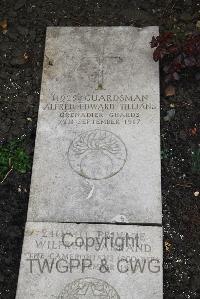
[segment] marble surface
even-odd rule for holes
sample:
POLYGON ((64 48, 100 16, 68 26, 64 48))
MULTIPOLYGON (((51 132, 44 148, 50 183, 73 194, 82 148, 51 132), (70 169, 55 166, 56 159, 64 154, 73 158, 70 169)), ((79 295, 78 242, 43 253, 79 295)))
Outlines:
POLYGON ((150 299, 162 299, 162 227, 149 226, 94 224, 34 223, 28 222, 26 226, 18 285, 16 299, 84 299, 150 299))
POLYGON ((160 119, 159 74, 158 65, 152 60, 152 50, 149 45, 152 35, 158 34, 158 27, 149 27, 142 29, 130 27, 48 27, 47 32, 40 103, 29 206, 28 215, 28 221, 67 222, 101 222, 108 223, 112 222, 141 223, 161 223, 161 184, 160 161, 160 119))

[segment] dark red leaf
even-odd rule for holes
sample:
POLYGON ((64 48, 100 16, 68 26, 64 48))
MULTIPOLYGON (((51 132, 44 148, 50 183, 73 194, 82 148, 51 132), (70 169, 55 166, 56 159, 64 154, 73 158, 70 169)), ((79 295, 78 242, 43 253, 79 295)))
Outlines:
POLYGON ((155 62, 156 60, 156 62, 161 59, 161 48, 158 47, 158 49, 157 47, 153 54, 153 58, 155 62))
POLYGON ((179 52, 179 48, 177 46, 173 45, 169 47, 168 50, 170 54, 177 54, 179 52))
POLYGON ((153 54, 153 57, 155 61, 157 61, 163 59, 163 58, 167 53, 166 49, 163 48, 159 46, 159 47, 156 48, 153 54))
POLYGON ((165 44, 170 42, 174 36, 174 33, 170 32, 165 32, 165 33, 161 35, 158 37, 157 38, 157 39, 160 44, 164 44, 165 42, 165 44))
MULTIPOLYGON (((188 35, 185 38, 181 43, 176 41, 172 32, 166 32, 156 37, 154 35, 150 44, 152 48, 156 48, 153 54, 153 59, 156 61, 161 61, 161 65, 163 70, 166 75, 165 77, 165 81, 168 82, 176 80, 180 80, 180 75, 183 70, 192 68, 196 67, 196 69, 200 67, 200 32, 195 32, 188 35)), ((199 72, 196 78, 199 79, 199 72)))
POLYGON ((175 72, 179 71, 184 68, 184 65, 180 63, 172 63, 172 67, 173 71, 177 71, 175 72))
POLYGON ((151 43, 150 41, 151 48, 157 47, 158 46, 158 42, 156 38, 153 36, 152 39, 151 43))
POLYGON ((181 64, 183 59, 183 58, 181 54, 177 56, 176 56, 173 61, 173 63, 177 64, 181 64))

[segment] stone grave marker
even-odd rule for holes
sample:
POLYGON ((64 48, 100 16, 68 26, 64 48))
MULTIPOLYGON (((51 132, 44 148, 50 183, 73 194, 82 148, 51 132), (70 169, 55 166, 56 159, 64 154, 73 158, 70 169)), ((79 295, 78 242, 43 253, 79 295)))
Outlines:
POLYGON ((80 27, 76 28, 66 27, 57 28, 49 27, 47 33, 43 75, 33 170, 28 217, 28 221, 98 222, 161 223, 160 156, 159 80, 158 65, 154 63, 149 43, 152 35, 157 34, 157 27, 150 27, 142 29, 131 27, 116 27, 96 28, 80 27))
POLYGON ((21 263, 17 299, 27 299, 31 298, 44 299, 83 299, 148 299, 146 298, 158 299, 162 298, 162 227, 103 224, 85 224, 45 223, 29 222, 26 227, 25 237, 21 263))
POLYGON ((153 62, 151 49, 149 45, 152 35, 158 35, 158 27, 148 27, 142 29, 131 27, 49 27, 47 31, 40 102, 28 215, 24 239, 16 299, 95 299, 162 299, 162 229, 160 155, 159 74, 158 65, 153 62))

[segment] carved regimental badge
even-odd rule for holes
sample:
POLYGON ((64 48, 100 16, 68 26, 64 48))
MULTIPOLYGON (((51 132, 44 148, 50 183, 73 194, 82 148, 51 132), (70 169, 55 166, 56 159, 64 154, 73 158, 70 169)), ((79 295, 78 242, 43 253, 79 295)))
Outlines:
POLYGON ((105 179, 113 176, 119 172, 123 167, 126 161, 127 155, 126 147, 119 137, 108 131, 95 129, 97 130, 88 131, 83 133, 74 139, 71 144, 68 151, 68 157, 70 165, 75 172, 84 177, 90 179, 96 180, 105 179))
POLYGON ((75 280, 75 281, 66 285, 64 289, 58 297, 58 299, 120 299, 119 295, 118 294, 114 288, 112 287, 106 282, 102 280, 91 278, 85 278, 83 279, 75 280))

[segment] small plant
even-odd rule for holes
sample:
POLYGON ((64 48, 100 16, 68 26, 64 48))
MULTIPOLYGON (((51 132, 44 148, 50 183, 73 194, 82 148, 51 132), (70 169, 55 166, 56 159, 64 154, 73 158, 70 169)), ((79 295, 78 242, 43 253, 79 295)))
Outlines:
POLYGON ((198 173, 199 175, 200 171, 200 148, 198 148, 193 151, 192 152, 192 172, 194 173, 198 173))
POLYGON ((171 81, 179 81, 184 71, 194 71, 195 73, 196 79, 200 80, 200 73, 198 73, 198 69, 200 66, 200 32, 195 32, 191 34, 186 35, 182 40, 178 40, 177 36, 171 32, 166 32, 156 37, 154 35, 151 42, 151 48, 155 48, 153 55, 153 60, 161 62, 161 68, 165 75, 165 82, 168 83, 171 81))
POLYGON ((161 158, 162 160, 167 159, 171 156, 171 152, 167 149, 163 149, 162 151, 161 149, 161 158))
POLYGON ((31 164, 30 159, 25 150, 23 144, 23 140, 19 139, 9 142, 10 143, 0 145, 0 182, 3 183, 7 177, 12 171, 16 171, 20 173, 25 173, 31 168, 31 164))

